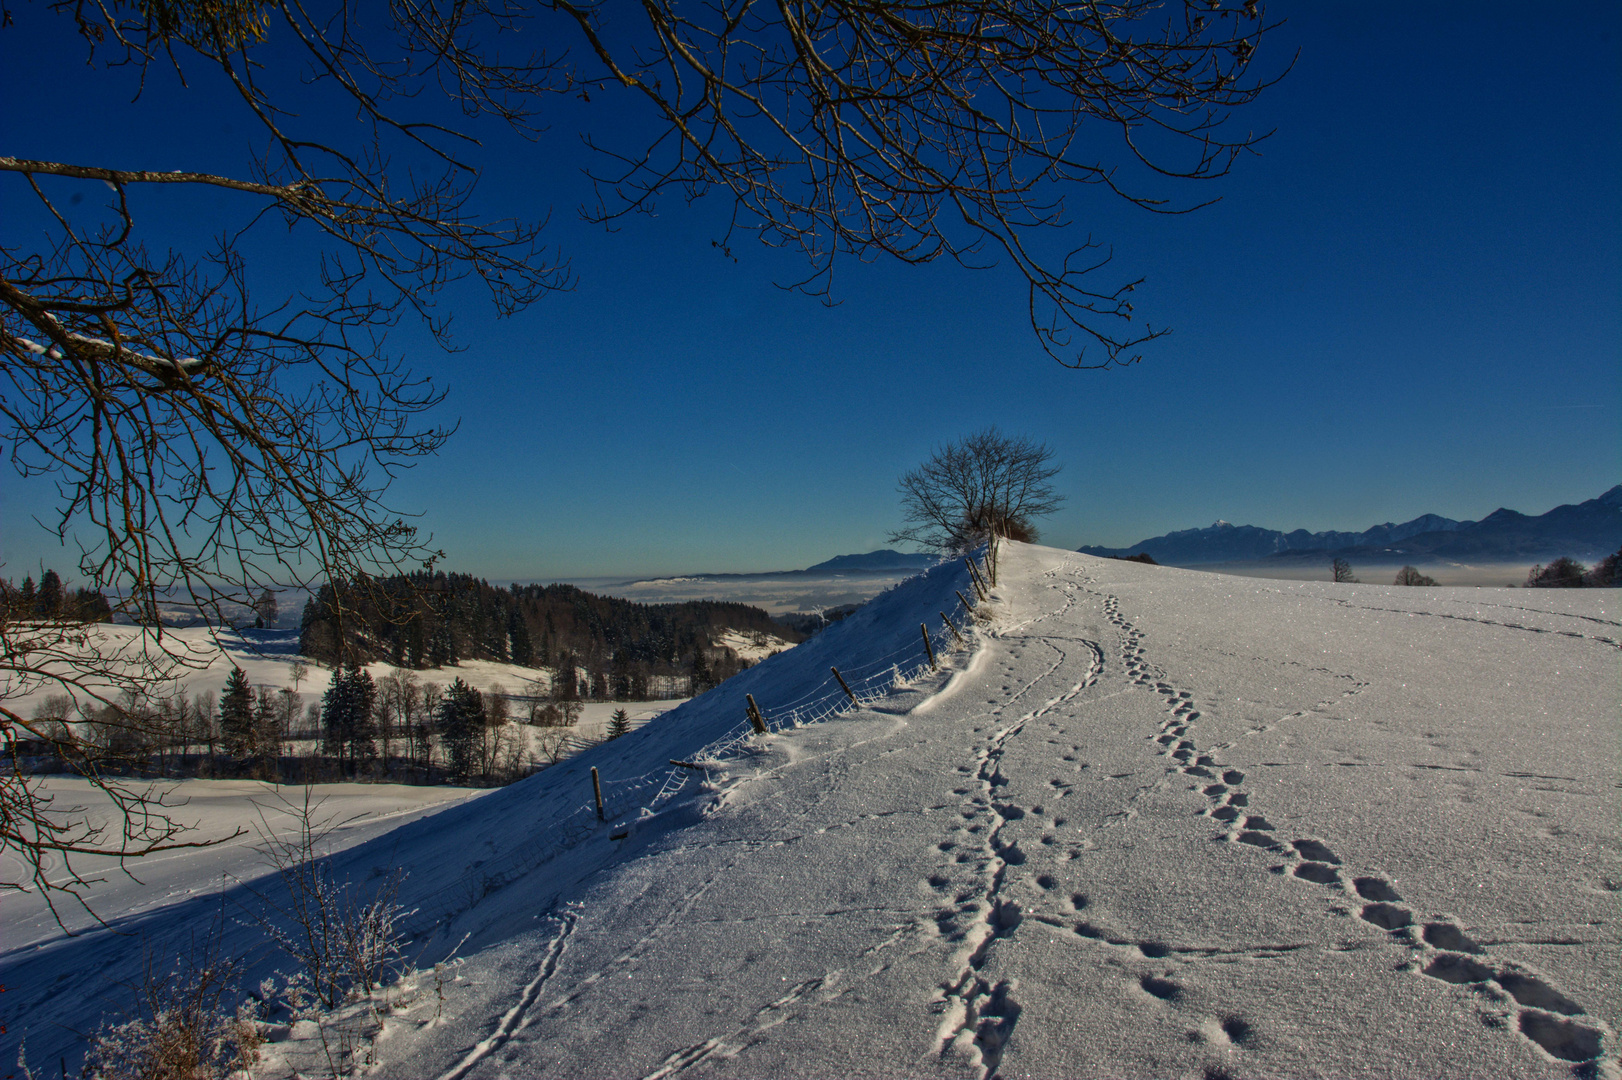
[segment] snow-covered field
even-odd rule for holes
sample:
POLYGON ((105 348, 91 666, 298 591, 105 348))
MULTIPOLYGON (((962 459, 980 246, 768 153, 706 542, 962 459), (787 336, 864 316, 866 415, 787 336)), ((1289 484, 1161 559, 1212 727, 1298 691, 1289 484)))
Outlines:
MULTIPOLYGON (((962 564, 942 566, 882 596, 852 617, 631 734, 522 782, 407 823, 335 855, 336 871, 357 881, 403 866, 414 962, 449 961, 441 994, 410 978, 368 1051, 378 1076, 1511 1077, 1617 1075, 1622 837, 1617 685, 1622 666, 1622 613, 1611 590, 1410 589, 1226 577, 1008 544, 992 620, 956 649, 939 622, 969 585, 962 564), (827 668, 837 665, 866 704, 812 724, 844 699, 827 668), (783 731, 747 737, 745 693, 783 731), (590 804, 589 766, 603 774, 609 813, 600 825, 590 804), (921 621, 942 653, 942 671, 921 670, 921 621)), ((26 1034, 31 1060, 55 1062, 137 974, 144 949, 170 949, 212 903, 198 898, 116 919, 116 930, 14 946, 9 931, 0 962, 7 1065, 26 1034)), ((231 926, 230 946, 271 968, 246 926, 231 926)))
MULTIPOLYGON (((165 648, 188 662, 170 665, 174 678, 159 688, 162 694, 222 693, 233 666, 242 667, 251 685, 297 689, 306 703, 318 703, 330 685, 333 672, 299 656, 297 630, 252 630, 212 632, 205 626, 164 629, 165 648), (303 678, 295 683, 293 664, 302 661, 307 669, 303 678)), ((464 660, 458 666, 411 671, 420 682, 447 686, 457 677, 481 692, 497 690, 516 696, 543 695, 550 693, 550 670, 494 661, 464 660)), ((110 654, 138 656, 144 652, 157 656, 158 647, 143 641, 147 632, 129 625, 106 625, 94 628, 98 648, 110 654)), ((8 707, 28 716, 48 695, 62 692, 55 684, 46 684, 21 694, 3 687, 8 707)), ((761 643, 733 630, 727 632, 754 657, 793 646, 768 636, 761 643)), ((641 714, 646 718, 678 703, 668 702, 626 704, 633 712, 647 704, 641 714)), ((401 669, 381 662, 365 666, 375 681, 401 669)), ((587 703, 588 719, 602 711, 604 719, 617 705, 613 703, 587 703)))
POLYGON ((792 643, 773 635, 756 631, 750 632, 727 628, 715 637, 715 644, 730 649, 742 659, 751 663, 755 663, 770 656, 794 647, 792 643))
MULTIPOLYGON (((90 907, 101 916, 125 919, 197 897, 217 896, 227 883, 256 881, 273 870, 259 850, 267 836, 283 838, 293 835, 299 822, 292 812, 303 806, 306 788, 242 780, 187 779, 154 786, 172 820, 192 827, 183 840, 228 840, 207 847, 178 849, 120 863, 113 858, 75 857, 74 866, 84 877, 96 879, 85 894, 90 907)), ((309 787, 314 820, 328 824, 322 854, 349 848, 449 803, 489 793, 485 790, 440 786, 336 783, 309 787)), ((0 894, 0 916, 4 926, 3 945, 6 957, 62 936, 56 918, 38 892, 0 894)), ((40 784, 58 812, 84 806, 90 819, 105 823, 112 818, 109 799, 83 779, 48 776, 40 784)), ((58 897, 56 915, 75 933, 95 928, 95 920, 80 904, 58 897)), ((10 865, 12 855, 0 852, 7 880, 17 880, 24 871, 10 865)), ((50 868, 59 879, 60 856, 52 856, 50 868)))

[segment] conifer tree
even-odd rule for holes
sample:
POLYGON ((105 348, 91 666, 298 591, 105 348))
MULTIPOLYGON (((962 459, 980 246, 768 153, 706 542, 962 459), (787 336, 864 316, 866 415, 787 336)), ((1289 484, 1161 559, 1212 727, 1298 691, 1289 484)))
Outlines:
POLYGON ((484 722, 484 707, 482 695, 458 677, 446 691, 440 702, 438 710, 438 723, 450 773, 457 782, 465 782, 470 777, 477 754, 476 749, 484 722))
POLYGON ((559 656, 552 684, 552 695, 554 699, 562 701, 578 700, 580 696, 576 659, 572 653, 564 651, 559 656))
POLYGON ((260 686, 256 694, 252 724, 252 743, 254 755, 258 761, 258 771, 260 776, 267 779, 273 776, 281 750, 283 733, 276 705, 275 691, 267 686, 260 686))
POLYGON ((77 588, 72 601, 73 617, 92 622, 112 622, 112 614, 110 605, 104 594, 100 590, 81 588, 77 588))
POLYGON ((534 660, 532 643, 527 624, 518 608, 514 606, 509 613, 508 634, 510 645, 511 659, 513 663, 525 666, 532 666, 534 660))
POLYGON ((56 572, 48 569, 44 573, 40 582, 35 603, 37 613, 44 618, 54 618, 63 614, 64 600, 64 590, 60 579, 56 572))
POLYGON ((350 770, 353 775, 361 765, 371 763, 377 756, 376 738, 377 728, 375 719, 376 687, 373 679, 365 669, 350 665, 352 717, 347 746, 350 770))
POLYGON ((702 643, 695 646, 690 672, 690 691, 693 697, 703 693, 715 685, 713 675, 702 643))
POLYGON ((376 757, 374 710, 377 689, 368 672, 351 663, 335 671, 332 683, 324 696, 322 709, 327 753, 340 759, 346 771, 353 775, 361 764, 376 757))
POLYGON ((629 721, 627 711, 623 708, 616 708, 612 714, 607 733, 607 738, 611 740, 619 738, 629 731, 629 721))
POLYGON ((219 720, 222 743, 227 754, 237 758, 252 752, 254 748, 254 711, 253 696, 244 670, 234 665, 219 703, 219 720))

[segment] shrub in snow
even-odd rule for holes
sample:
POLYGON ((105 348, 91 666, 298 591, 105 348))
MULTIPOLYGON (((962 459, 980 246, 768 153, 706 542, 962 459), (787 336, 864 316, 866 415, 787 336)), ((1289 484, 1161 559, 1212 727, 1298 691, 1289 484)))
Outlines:
POLYGON ((260 893, 264 909, 253 917, 273 941, 300 964, 301 978, 293 982, 329 1010, 356 994, 370 994, 396 973, 402 957, 400 921, 410 914, 395 901, 404 873, 390 873, 368 896, 349 881, 338 882, 316 854, 332 822, 315 818, 318 807, 307 788, 301 804, 285 800, 281 813, 293 818, 297 831, 282 838, 262 820, 259 829, 263 842, 260 850, 277 871, 282 888, 275 901, 260 893))
POLYGON ((82 1075, 97 1080, 222 1080, 232 1073, 249 1070, 257 1062, 262 1039, 253 1002, 245 1001, 233 1011, 227 1011, 221 1002, 235 974, 235 965, 211 956, 190 973, 158 976, 149 969, 139 993, 141 1015, 121 1023, 106 1025, 93 1036, 82 1075))

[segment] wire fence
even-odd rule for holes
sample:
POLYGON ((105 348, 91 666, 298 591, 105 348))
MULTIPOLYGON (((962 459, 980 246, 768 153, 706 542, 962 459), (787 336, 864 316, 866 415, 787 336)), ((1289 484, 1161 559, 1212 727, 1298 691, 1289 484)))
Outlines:
MULTIPOLYGON (((607 828, 614 837, 627 830, 631 821, 653 816, 693 784, 703 783, 697 777, 739 755, 757 732, 747 717, 691 755, 689 763, 698 769, 675 765, 657 768, 635 777, 601 781, 602 815, 591 796, 548 826, 549 843, 523 847, 497 858, 472 864, 461 882, 416 898, 416 908, 403 924, 409 934, 423 934, 478 904, 484 897, 512 883, 607 828)), ((976 640, 973 619, 956 612, 959 623, 944 615, 947 627, 938 628, 927 646, 924 627, 913 643, 847 668, 841 666, 805 692, 787 702, 760 701, 760 715, 768 734, 820 723, 873 704, 937 667, 939 658, 961 649, 972 649, 976 640)))

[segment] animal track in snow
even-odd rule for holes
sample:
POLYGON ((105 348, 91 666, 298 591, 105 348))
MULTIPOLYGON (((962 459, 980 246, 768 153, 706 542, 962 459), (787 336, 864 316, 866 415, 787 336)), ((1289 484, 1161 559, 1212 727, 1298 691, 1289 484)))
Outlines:
MULTIPOLYGON (((1393 941, 1427 954, 1409 968, 1439 982, 1460 986, 1499 987, 1520 1009, 1512 1027, 1554 1059, 1578 1065, 1577 1076, 1600 1075, 1591 1067, 1603 1051, 1607 1030, 1572 1018, 1586 1016, 1582 1006, 1537 976, 1491 960, 1484 949, 1460 928, 1446 921, 1430 920, 1421 926, 1390 881, 1367 873, 1347 881, 1342 875, 1342 859, 1319 839, 1297 838, 1284 847, 1272 835, 1275 826, 1260 814, 1244 814, 1249 796, 1239 789, 1246 779, 1243 771, 1220 765, 1217 746, 1202 752, 1191 733, 1201 715, 1194 705, 1192 692, 1174 686, 1163 670, 1150 664, 1143 647, 1144 636, 1121 613, 1118 599, 1105 597, 1105 615, 1121 635, 1121 655, 1130 683, 1162 697, 1167 713, 1158 731, 1146 738, 1173 773, 1210 782, 1196 789, 1209 801, 1202 813, 1227 827, 1216 839, 1285 854, 1290 859, 1274 871, 1341 892, 1352 892, 1365 902, 1357 913, 1363 922, 1387 932, 1393 941)), ((1279 723, 1325 710, 1364 691, 1369 684, 1352 676, 1315 667, 1314 671, 1345 681, 1343 692, 1280 719, 1279 723)), ((1109 941, 1094 925, 1082 921, 1073 928, 1080 937, 1109 941)), ((1206 1080, 1231 1077, 1224 1067, 1206 1068, 1206 1080)), ((1495 1026, 1510 1029, 1509 1017, 1486 1016, 1495 1026)), ((1153 976, 1144 976, 1142 985, 1148 992, 1153 976)))
POLYGON ((1167 979, 1146 975, 1140 977, 1139 984, 1144 991, 1159 999, 1169 1001, 1178 1001, 1183 995, 1183 990, 1180 985, 1167 979))
POLYGON ((1521 1013, 1518 1026, 1522 1034, 1541 1047, 1552 1056, 1569 1062, 1588 1062, 1599 1058, 1602 1046, 1601 1033, 1595 1029, 1533 1010, 1526 1010, 1521 1013))
POLYGON ((1380 902, 1366 905, 1360 913, 1360 917, 1367 922, 1388 931, 1399 931, 1411 926, 1413 922, 1412 914, 1406 909, 1392 904, 1380 902))
POLYGON ((1425 943, 1440 950, 1476 954, 1483 953, 1481 947, 1457 927, 1447 923, 1434 922, 1426 925, 1422 936, 1425 943))
POLYGON ((1499 985, 1521 1005, 1569 1015, 1581 1015, 1585 1011, 1573 1001, 1536 978, 1508 970, 1498 973, 1495 978, 1499 985))
POLYGON ((1327 846, 1318 841, 1310 839, 1299 839, 1292 842, 1291 846, 1298 852, 1303 859, 1334 865, 1340 865, 1341 861, 1327 846))
MULTIPOLYGON (((979 753, 976 767, 959 766, 959 771, 979 779, 982 795, 973 801, 976 816, 984 809, 991 816, 978 853, 987 873, 978 903, 971 909, 974 919, 961 930, 957 912, 949 922, 957 939, 966 943, 959 974, 951 983, 943 984, 935 1005, 944 1016, 937 1033, 940 1055, 978 1065, 984 1078, 994 1076, 1020 1013, 1012 982, 992 983, 981 975, 995 941, 1012 936, 1024 919, 1018 902, 1003 895, 1009 868, 1024 864, 1028 858, 1016 839, 1004 839, 1003 828, 1011 822, 1046 814, 1041 805, 1021 806, 1001 794, 1010 784, 1001 767, 1007 744, 1033 722, 1041 719, 1097 682, 1103 667, 1103 652, 1093 642, 1081 642, 1088 653, 1088 666, 1083 678, 1066 692, 1040 705, 993 734, 979 753)), ((1049 642, 1058 659, 1043 673, 1002 704, 1004 708, 1061 667, 1068 658, 1066 652, 1049 642)), ((1057 887, 1057 880, 1044 874, 1036 880, 1044 890, 1057 887)), ((1050 845, 1054 839, 1049 833, 1041 841, 1050 845)), ((962 862, 969 853, 961 852, 957 858, 962 862)))
POLYGON ((1323 885, 1330 885, 1340 883, 1339 873, 1331 865, 1315 862, 1302 862, 1295 867, 1293 873, 1295 877, 1323 885))
POLYGON ((1485 966, 1461 954, 1443 952, 1437 954, 1430 964, 1424 968, 1423 973, 1433 978, 1457 984, 1480 983, 1491 979, 1493 973, 1485 966))
POLYGON ((1366 900, 1390 903, 1400 903, 1402 898, 1388 882, 1376 877, 1359 877, 1354 879, 1354 886, 1359 896, 1366 900))

